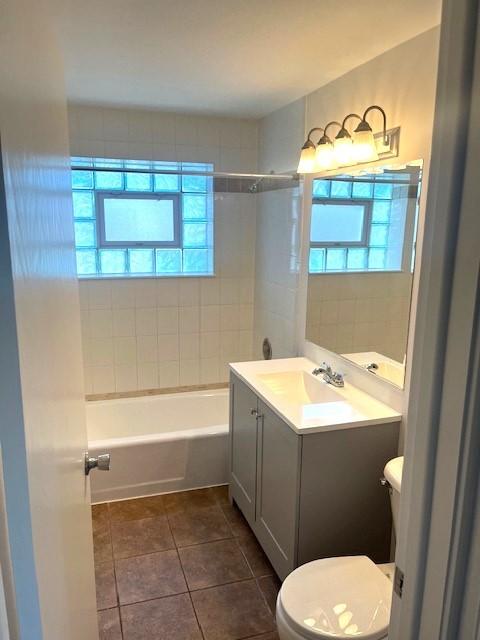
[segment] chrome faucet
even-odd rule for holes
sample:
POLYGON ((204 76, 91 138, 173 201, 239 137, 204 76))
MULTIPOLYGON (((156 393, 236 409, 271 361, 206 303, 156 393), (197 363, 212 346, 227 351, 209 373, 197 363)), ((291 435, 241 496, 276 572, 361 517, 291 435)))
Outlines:
POLYGON ((322 366, 314 369, 311 373, 316 376, 323 374, 323 379, 326 383, 330 384, 335 387, 339 388, 344 387, 344 378, 342 374, 332 370, 331 366, 324 362, 322 366))

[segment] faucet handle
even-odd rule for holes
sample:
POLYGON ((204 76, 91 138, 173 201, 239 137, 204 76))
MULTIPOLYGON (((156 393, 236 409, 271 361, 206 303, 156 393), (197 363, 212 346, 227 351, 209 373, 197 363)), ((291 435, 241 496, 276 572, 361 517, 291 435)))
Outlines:
POLYGON ((322 365, 322 367, 324 370, 328 375, 332 375, 332 367, 325 362, 322 365))

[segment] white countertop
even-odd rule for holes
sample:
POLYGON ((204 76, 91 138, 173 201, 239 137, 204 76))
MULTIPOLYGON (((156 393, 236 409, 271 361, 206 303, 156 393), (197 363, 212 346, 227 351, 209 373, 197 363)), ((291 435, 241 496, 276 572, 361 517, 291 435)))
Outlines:
POLYGON ((399 422, 402 417, 400 413, 350 384, 346 379, 344 388, 336 388, 322 380, 322 376, 314 376, 310 374, 318 365, 304 357, 231 363, 229 368, 244 382, 276 413, 298 434, 303 434, 352 428, 384 423, 399 422), (286 383, 272 384, 272 380, 276 380, 275 375, 286 383), (311 401, 318 396, 320 401, 311 401))

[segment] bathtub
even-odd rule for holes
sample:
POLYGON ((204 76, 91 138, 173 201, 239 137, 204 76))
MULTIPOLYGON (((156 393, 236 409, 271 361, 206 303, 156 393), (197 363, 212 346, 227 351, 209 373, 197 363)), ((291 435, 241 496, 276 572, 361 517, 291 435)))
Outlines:
POLYGON ((95 470, 90 474, 92 499, 94 503, 218 485, 227 483, 228 441, 228 388, 211 391, 199 391, 96 401, 88 401, 86 405, 89 451, 91 457, 104 453, 111 453, 111 469, 107 472, 95 470))

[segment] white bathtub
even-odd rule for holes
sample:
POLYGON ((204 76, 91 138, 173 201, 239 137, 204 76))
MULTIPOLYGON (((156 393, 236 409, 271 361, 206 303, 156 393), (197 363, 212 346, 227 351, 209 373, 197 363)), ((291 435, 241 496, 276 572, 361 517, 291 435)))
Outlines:
POLYGON ((109 472, 94 470, 91 475, 92 502, 100 502, 224 484, 227 482, 228 420, 228 388, 212 391, 202 391, 87 402, 87 423, 90 455, 94 456, 108 451, 111 455, 111 468, 109 472))

